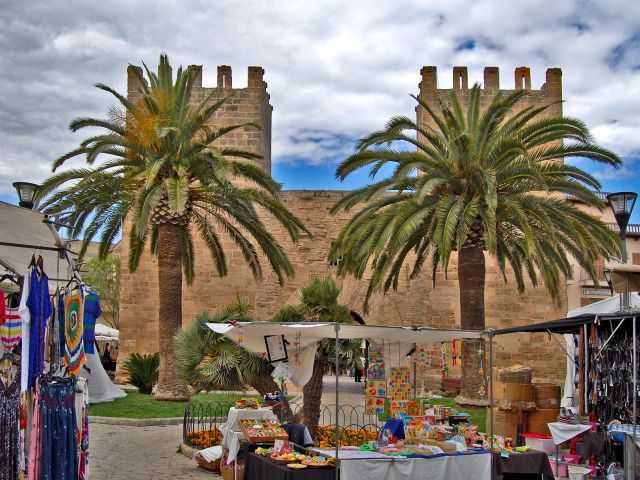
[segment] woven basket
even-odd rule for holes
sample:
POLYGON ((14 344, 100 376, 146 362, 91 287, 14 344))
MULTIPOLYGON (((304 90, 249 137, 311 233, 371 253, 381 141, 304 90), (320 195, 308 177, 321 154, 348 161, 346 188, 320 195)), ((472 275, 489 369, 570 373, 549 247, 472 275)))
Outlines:
POLYGON ((242 480, 244 477, 244 465, 241 463, 236 463, 235 469, 238 473, 234 473, 234 466, 232 465, 226 466, 228 465, 221 464, 220 469, 221 475, 224 480, 242 480))
POLYGON ((221 463, 220 459, 215 460, 210 462, 205 459, 200 457, 196 457, 196 460, 199 466, 204 469, 210 471, 214 473, 220 473, 221 469, 221 463))

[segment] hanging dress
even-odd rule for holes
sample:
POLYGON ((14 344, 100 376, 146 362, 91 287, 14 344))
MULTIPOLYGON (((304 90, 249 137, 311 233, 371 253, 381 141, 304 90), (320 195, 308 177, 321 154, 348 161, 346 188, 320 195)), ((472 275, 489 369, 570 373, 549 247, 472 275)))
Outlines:
POLYGON ((87 354, 91 354, 95 353, 95 327, 97 318, 101 316, 102 313, 99 296, 94 292, 90 292, 85 296, 83 308, 84 309, 83 316, 83 336, 84 350, 87 354))
POLYGON ((20 401, 19 399, 20 385, 19 376, 17 375, 7 387, 0 379, 0 480, 20 480, 20 401))
POLYGON ((27 302, 30 312, 29 356, 28 379, 28 390, 32 390, 35 386, 35 382, 38 376, 42 374, 44 370, 45 328, 51 312, 51 304, 49 296, 48 276, 43 272, 39 276, 37 268, 33 268, 31 272, 31 279, 29 295, 27 302))
POLYGON ((76 376, 85 361, 85 356, 83 338, 83 303, 82 292, 78 292, 67 295, 65 301, 65 351, 64 362, 71 374, 76 376))
POLYGON ((21 334, 22 346, 21 350, 20 385, 20 391, 25 393, 28 389, 29 363, 30 328, 31 324, 30 317, 30 311, 26 303, 30 293, 30 272, 28 269, 23 276, 23 286, 19 304, 17 310, 11 309, 13 313, 19 316, 21 320, 21 334))
POLYGON ((74 480, 78 478, 79 467, 78 458, 78 444, 75 405, 75 393, 76 381, 67 379, 42 384, 39 406, 41 427, 40 452, 39 478, 49 480, 74 480))
POLYGON ((87 480, 89 477, 89 426, 88 422, 89 404, 89 389, 88 380, 78 377, 77 382, 75 398, 76 419, 77 429, 77 436, 79 440, 79 469, 78 480, 87 480))
POLYGON ((6 320, 5 298, 5 296, 4 291, 0 288, 0 326, 3 325, 6 320))

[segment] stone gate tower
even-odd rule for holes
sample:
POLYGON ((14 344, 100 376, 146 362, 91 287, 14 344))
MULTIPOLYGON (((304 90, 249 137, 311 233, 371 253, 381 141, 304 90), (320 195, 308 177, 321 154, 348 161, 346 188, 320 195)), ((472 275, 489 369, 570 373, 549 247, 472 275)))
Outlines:
MULTIPOLYGON (((268 319, 281 307, 299 302, 301 287, 312 278, 335 274, 337 265, 329 263, 327 256, 332 243, 349 219, 350 213, 331 214, 329 209, 348 192, 319 190, 284 190, 281 194, 285 205, 313 232, 313 238, 303 234, 298 244, 291 244, 283 227, 273 225, 267 216, 264 221, 276 239, 282 245, 295 269, 295 277, 280 287, 276 276, 266 267, 261 283, 255 280, 241 253, 231 240, 221 231, 221 238, 228 260, 228 276, 219 277, 204 243, 194 231, 196 275, 192 287, 183 286, 183 325, 205 310, 215 312, 232 303, 238 294, 246 298, 256 319, 268 319)), ((362 307, 367 288, 367 278, 360 281, 350 277, 337 280, 342 289, 339 301, 368 324, 415 325, 456 328, 460 323, 457 259, 454 255, 447 276, 440 270, 434 287, 429 270, 411 279, 409 265, 405 265, 397 290, 386 294, 376 293, 370 301, 370 311, 365 314, 362 307)), ((232 88, 231 67, 218 66, 217 87, 202 87, 202 66, 190 66, 196 76, 195 101, 212 91, 214 99, 229 98, 213 120, 215 126, 252 122, 260 123, 262 130, 240 129, 227 138, 224 145, 253 150, 263 156, 262 168, 271 173, 271 107, 262 67, 249 67, 247 88, 232 88)), ((146 250, 135 273, 127 271, 129 226, 126 222, 123 233, 120 302, 120 345, 119 366, 132 352, 151 353, 158 351, 158 295, 157 262, 146 250)), ((519 295, 512 274, 506 285, 493 258, 488 256, 486 264, 486 325, 492 329, 561 318, 566 312, 566 300, 556 309, 542 286, 534 287, 527 281, 525 295, 519 295)), ((496 362, 498 366, 524 361, 531 366, 539 381, 560 381, 564 376, 563 353, 541 335, 510 336, 508 344, 502 341, 496 345, 496 362)), ((516 86, 527 91, 523 104, 538 105, 559 102, 562 98, 560 69, 548 69, 545 85, 539 90, 531 90, 529 68, 518 68, 516 72, 516 86)), ((420 97, 433 106, 441 99, 445 100, 450 90, 438 89, 436 67, 425 67, 421 70, 420 97)), ((497 68, 490 67, 485 70, 483 101, 488 101, 500 89, 497 68)), ((455 67, 454 72, 454 88, 464 98, 468 88, 466 67, 455 67)), ((424 371, 418 381, 420 387, 424 378, 426 388, 438 386, 438 372, 424 371)), ((130 69, 128 79, 129 97, 134 98, 138 91, 137 78, 130 69)), ((556 103, 548 111, 554 114, 561 113, 561 104, 556 103)), ((417 110, 418 120, 425 121, 424 111, 417 110)), ((452 367, 452 377, 460 374, 452 367)), ((268 265, 263 255, 261 261, 268 265)))
MULTIPOLYGON (((271 174, 271 135, 272 113, 273 108, 270 103, 270 96, 267 92, 267 84, 264 80, 264 69, 258 66, 248 66, 248 85, 244 88, 232 88, 232 70, 230 66, 223 65, 217 67, 217 86, 212 88, 202 86, 202 65, 190 65, 187 70, 194 75, 194 86, 192 96, 192 102, 196 104, 202 101, 206 96, 211 95, 211 103, 226 99, 210 123, 212 128, 252 122, 256 123, 260 126, 260 130, 250 127, 231 132, 215 144, 226 147, 234 147, 260 154, 262 158, 261 166, 267 173, 271 174)), ((142 68, 137 66, 129 66, 127 73, 128 98, 132 99, 139 96, 139 81, 135 71, 142 75, 142 68)))

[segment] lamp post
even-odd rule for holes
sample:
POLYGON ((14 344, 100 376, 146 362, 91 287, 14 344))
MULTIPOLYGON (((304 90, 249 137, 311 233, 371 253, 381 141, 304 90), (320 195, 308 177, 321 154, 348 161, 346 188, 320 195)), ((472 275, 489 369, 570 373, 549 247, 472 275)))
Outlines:
POLYGON ((36 184, 27 182, 15 182, 11 185, 16 189, 19 199, 19 206, 25 208, 29 209, 33 209, 34 203, 35 198, 40 186, 36 184))
MULTIPOLYGON (((626 236, 626 231, 637 197, 637 193, 633 192, 619 192, 608 194, 606 197, 613 212, 620 230, 622 263, 625 264, 627 261, 626 236)), ((622 298, 623 310, 626 310, 629 306, 629 293, 624 291, 622 298)))

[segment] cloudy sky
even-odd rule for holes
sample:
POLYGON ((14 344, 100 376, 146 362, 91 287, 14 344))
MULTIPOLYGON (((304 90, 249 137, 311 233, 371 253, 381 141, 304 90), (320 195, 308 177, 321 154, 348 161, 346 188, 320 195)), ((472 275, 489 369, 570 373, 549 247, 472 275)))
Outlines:
MULTIPOLYGON (((73 148, 83 136, 68 132, 67 125, 76 116, 103 115, 112 103, 108 95, 91 86, 100 81, 124 92, 127 63, 155 65, 160 52, 167 52, 173 65, 203 64, 205 86, 215 86, 216 65, 232 65, 234 87, 245 86, 248 65, 264 66, 273 106, 273 175, 288 188, 348 188, 367 180, 361 176, 341 185, 332 180, 336 162, 352 151, 355 139, 379 127, 393 114, 412 114, 414 105, 409 93, 416 93, 422 65, 438 65, 440 87, 451 88, 453 65, 468 65, 470 82, 481 80, 484 66, 499 66, 502 88, 513 88, 513 68, 523 65, 531 67, 532 85, 536 90, 543 84, 546 67, 560 67, 563 71, 565 113, 579 117, 589 125, 597 141, 623 156, 626 164, 619 170, 584 165, 599 177, 605 190, 640 189, 640 4, 631 0, 583 1, 577 0, 371 1, 193 1, 189 0, 33 1, 11 2, 4 0, 0 14, 0 199, 14 201, 13 180, 39 182, 48 175, 52 159, 73 148)), ((634 221, 640 222, 640 208, 635 209, 634 221)))

